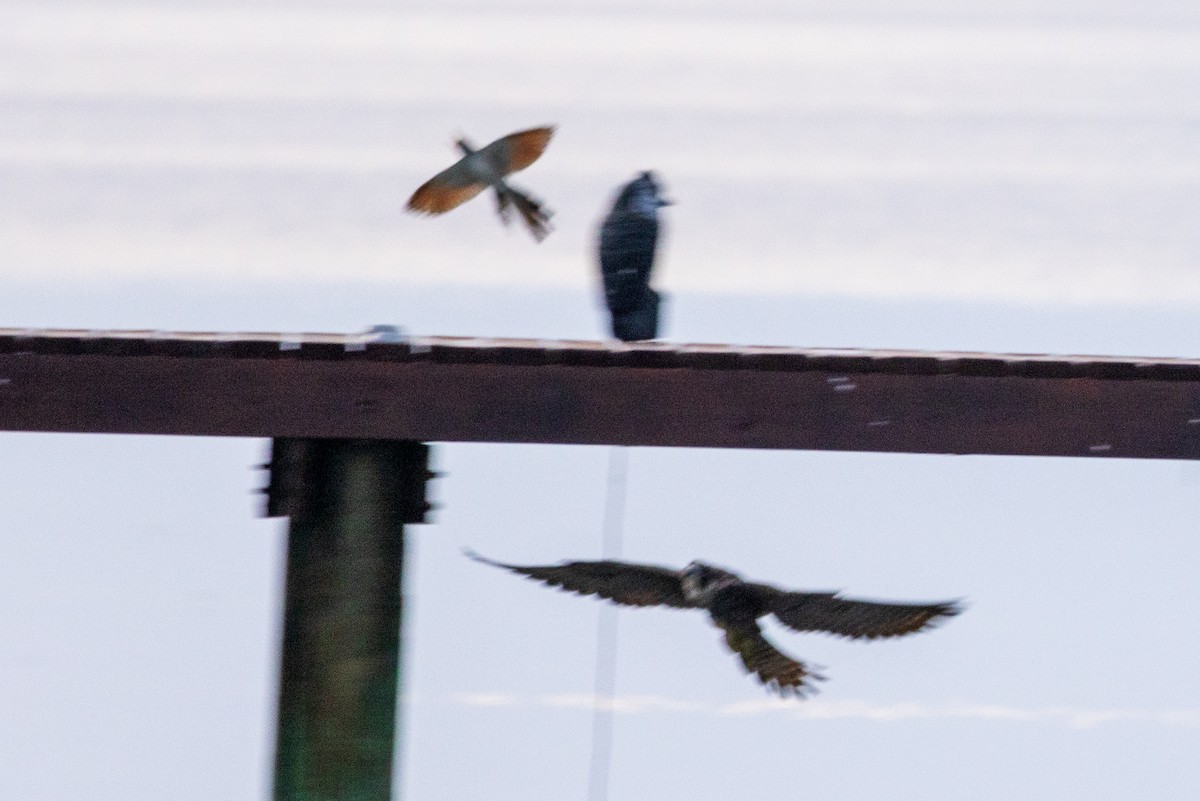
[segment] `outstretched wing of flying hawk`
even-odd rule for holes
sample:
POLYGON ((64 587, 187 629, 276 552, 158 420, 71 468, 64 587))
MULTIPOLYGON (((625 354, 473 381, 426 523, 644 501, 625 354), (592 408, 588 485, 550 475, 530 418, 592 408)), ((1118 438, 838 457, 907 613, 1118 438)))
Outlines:
POLYGON ((795 631, 819 631, 860 640, 900 636, 920 631, 962 611, 958 602, 907 604, 845 598, 834 592, 789 592, 770 585, 746 582, 731 571, 694 561, 682 570, 620 561, 575 561, 546 566, 519 566, 493 561, 468 550, 470 558, 517 573, 555 587, 583 595, 594 595, 626 606, 661 606, 706 609, 713 623, 724 631, 726 645, 739 656, 744 666, 767 687, 781 694, 803 697, 816 691, 814 683, 825 678, 773 646, 763 635, 757 619, 771 613, 795 631))
POLYGON ((512 571, 554 587, 583 595, 592 595, 624 605, 641 607, 660 605, 679 608, 696 607, 685 599, 678 571, 664 567, 610 560, 565 562, 548 566, 517 566, 494 561, 469 550, 465 554, 476 561, 512 571))

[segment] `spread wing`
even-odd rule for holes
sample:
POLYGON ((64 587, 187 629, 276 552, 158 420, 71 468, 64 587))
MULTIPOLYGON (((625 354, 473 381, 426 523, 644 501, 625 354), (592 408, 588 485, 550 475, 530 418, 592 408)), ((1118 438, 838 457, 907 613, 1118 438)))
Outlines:
POLYGON ((685 600, 678 572, 668 568, 617 561, 576 561, 547 566, 517 566, 490 560, 468 550, 465 555, 477 561, 512 571, 552 586, 583 595, 595 595, 624 605, 635 606, 663 605, 680 608, 690 608, 694 606, 685 600))
POLYGON ((727 644, 740 658, 746 670, 754 674, 768 688, 783 696, 794 696, 802 698, 815 693, 817 689, 813 682, 823 681, 825 677, 810 670, 806 665, 787 656, 774 647, 763 635, 756 621, 748 620, 741 622, 729 622, 715 621, 724 631, 727 644))
POLYGON ((764 602, 764 606, 788 627, 800 632, 817 631, 858 639, 872 639, 899 636, 917 632, 958 614, 962 609, 959 603, 953 601, 927 604, 894 603, 844 598, 833 592, 818 593, 788 592, 766 585, 754 584, 752 588, 764 602))
POLYGON ((464 158, 445 170, 439 173, 419 187, 408 201, 407 207, 410 211, 429 214, 439 214, 449 211, 476 196, 486 188, 487 184, 478 181, 467 169, 464 158))
POLYGON ((536 161, 545 150, 555 130, 551 125, 513 133, 496 140, 489 144, 480 151, 505 176, 524 169, 536 161))
MULTIPOLYGON (((464 203, 482 192, 488 186, 471 173, 466 164, 465 157, 420 186, 408 201, 407 208, 417 213, 436 214, 444 213, 464 203)), ((517 132, 496 140, 479 151, 501 175, 507 175, 525 168, 537 160, 544 151, 555 130, 551 125, 517 132)))

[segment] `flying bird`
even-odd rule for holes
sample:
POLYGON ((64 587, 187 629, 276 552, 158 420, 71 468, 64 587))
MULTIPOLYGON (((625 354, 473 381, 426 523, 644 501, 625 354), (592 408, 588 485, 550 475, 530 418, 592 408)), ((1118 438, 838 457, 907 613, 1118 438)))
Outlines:
POLYGON ((707 610, 713 623, 722 630, 728 647, 739 656, 746 670, 756 676, 767 688, 783 696, 805 697, 816 691, 814 683, 825 679, 809 666, 782 653, 765 638, 757 621, 770 613, 786 626, 798 632, 825 632, 844 637, 869 640, 900 636, 921 631, 961 612, 961 606, 955 601, 925 604, 895 603, 846 598, 835 592, 793 592, 765 584, 747 582, 725 569, 694 561, 681 570, 619 561, 575 561, 546 566, 518 566, 490 560, 468 550, 465 555, 479 562, 503 568, 552 586, 583 595, 593 595, 627 606, 661 606, 707 610))
POLYGON ((658 337, 660 296, 649 284, 655 258, 659 233, 658 213, 660 208, 671 203, 660 195, 660 183, 652 172, 645 171, 621 188, 610 211, 600 226, 598 255, 606 302, 611 318, 611 329, 614 336, 625 341, 649 340, 658 337))
POLYGON ((552 214, 541 202, 506 182, 505 177, 529 166, 541 156, 555 130, 551 125, 513 133, 494 141, 481 149, 476 149, 464 138, 456 139, 456 145, 464 154, 461 159, 419 187, 408 201, 407 208, 416 213, 441 214, 451 210, 471 199, 490 186, 495 190, 497 211, 504 224, 509 224, 514 206, 537 241, 543 240, 550 232, 549 219, 552 214))

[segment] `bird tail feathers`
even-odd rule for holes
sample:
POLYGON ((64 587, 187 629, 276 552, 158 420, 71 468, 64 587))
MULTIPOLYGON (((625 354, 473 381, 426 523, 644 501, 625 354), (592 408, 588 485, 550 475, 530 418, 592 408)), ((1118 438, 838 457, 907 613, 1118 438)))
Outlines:
POLYGON ((549 222, 552 213, 539 201, 519 190, 507 186, 502 189, 497 188, 497 211, 502 221, 507 225, 511 219, 511 209, 515 207, 536 240, 540 242, 550 233, 551 229, 549 222))
POLYGON ((741 625, 733 623, 717 623, 724 631, 726 643, 740 658, 747 671, 753 673, 768 688, 783 697, 792 696, 803 698, 816 692, 814 682, 823 681, 825 677, 815 672, 803 663, 786 656, 767 641, 756 623, 749 621, 741 625))

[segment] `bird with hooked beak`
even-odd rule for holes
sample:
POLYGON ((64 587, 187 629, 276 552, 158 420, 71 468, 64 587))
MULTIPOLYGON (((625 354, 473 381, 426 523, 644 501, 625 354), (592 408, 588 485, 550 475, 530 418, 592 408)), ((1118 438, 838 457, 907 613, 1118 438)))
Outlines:
POLYGON ((645 171, 622 187, 600 228, 598 253, 601 275, 613 336, 624 341, 653 340, 658 336, 661 297, 649 284, 656 255, 659 236, 659 209, 672 203, 661 195, 661 185, 653 172, 645 171))
POLYGON ((901 636, 921 631, 961 612, 962 607, 955 601, 931 603, 897 603, 846 598, 835 592, 808 592, 784 590, 767 584, 747 582, 732 572, 694 560, 682 570, 613 560, 565 562, 547 566, 518 566, 490 560, 468 550, 468 557, 574 593, 597 596, 628 607, 662 606, 705 610, 714 624, 724 632, 724 641, 740 658, 745 668, 769 689, 785 696, 805 697, 816 691, 814 683, 825 679, 807 665, 780 652, 763 635, 757 619, 769 614, 788 627, 799 632, 824 632, 848 638, 869 640, 901 636))
POLYGON ((434 215, 452 210, 490 187, 495 191, 497 211, 503 223, 510 224, 512 208, 516 209, 537 241, 541 241, 550 233, 549 218, 553 215, 541 202, 506 182, 506 177, 529 166, 541 156, 555 130, 551 125, 517 132, 498 139, 477 150, 463 137, 455 142, 464 155, 461 159, 420 186, 408 201, 407 208, 413 212, 434 215))

